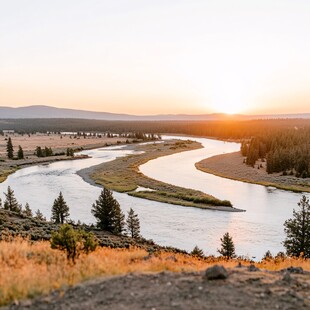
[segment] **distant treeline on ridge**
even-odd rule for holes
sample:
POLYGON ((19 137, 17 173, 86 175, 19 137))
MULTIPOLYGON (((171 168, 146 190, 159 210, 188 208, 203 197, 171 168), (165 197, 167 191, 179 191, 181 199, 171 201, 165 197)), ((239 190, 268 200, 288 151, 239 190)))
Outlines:
POLYGON ((0 131, 5 130, 14 130, 21 133, 48 132, 48 131, 57 132, 64 131, 75 132, 79 131, 92 132, 112 132, 116 133, 133 132, 162 133, 179 134, 199 136, 206 136, 224 139, 243 139, 266 134, 284 129, 296 129, 310 127, 310 121, 306 119, 281 119, 259 120, 241 121, 233 120, 211 121, 107 121, 97 120, 75 119, 30 119, 0 119, 0 131))

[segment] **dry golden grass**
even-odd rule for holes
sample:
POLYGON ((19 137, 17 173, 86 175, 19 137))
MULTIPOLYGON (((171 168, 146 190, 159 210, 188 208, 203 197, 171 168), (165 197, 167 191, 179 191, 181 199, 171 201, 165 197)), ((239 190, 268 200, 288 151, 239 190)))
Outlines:
MULTIPOLYGON (((153 272, 170 271, 174 272, 187 271, 199 271, 217 263, 221 263, 227 268, 236 266, 239 261, 221 261, 217 259, 201 260, 187 255, 171 253, 164 253, 149 256, 147 252, 136 248, 127 250, 121 249, 99 248, 94 252, 88 255, 82 255, 77 261, 76 265, 68 264, 64 253, 50 248, 49 242, 40 242, 32 243, 27 240, 20 238, 15 238, 14 240, 8 241, 0 241, 0 305, 4 305, 17 299, 28 298, 40 294, 47 293, 54 289, 62 288, 93 278, 100 276, 108 276, 125 274, 131 272, 153 272)), ((306 270, 310 270, 310 260, 287 259, 283 261, 257 264, 257 266, 265 269, 276 270, 292 266, 301 266, 306 270)), ((243 262, 244 265, 249 265, 249 262, 243 262)))

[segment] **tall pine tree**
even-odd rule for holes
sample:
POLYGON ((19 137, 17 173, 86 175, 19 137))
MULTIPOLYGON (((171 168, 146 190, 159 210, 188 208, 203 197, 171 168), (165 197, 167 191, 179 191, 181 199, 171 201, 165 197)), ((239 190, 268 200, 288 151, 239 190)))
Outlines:
POLYGON ((128 212, 127 221, 126 219, 127 230, 129 234, 132 238, 139 238, 140 236, 140 223, 137 213, 136 215, 134 211, 131 207, 130 210, 128 212))
POLYGON ((114 198, 111 191, 105 188, 101 191, 100 195, 92 207, 92 213, 97 221, 97 225, 100 229, 112 232, 112 233, 119 234, 124 230, 124 215, 121 210, 118 202, 114 198))
POLYGON ((5 198, 4 205, 4 209, 11 211, 20 213, 21 211, 21 207, 19 203, 17 201, 15 197, 14 191, 12 190, 10 186, 8 186, 7 193, 4 193, 6 200, 5 198))
POLYGON ((63 224, 67 219, 70 215, 69 212, 69 208, 66 203, 62 194, 62 192, 61 191, 57 199, 55 199, 52 208, 52 213, 51 220, 55 223, 60 224, 58 223, 63 224))
POLYGON ((284 230, 287 237, 283 243, 287 251, 288 255, 299 257, 303 252, 303 256, 310 259, 310 209, 309 198, 308 200, 304 194, 298 204, 299 208, 299 211, 293 210, 293 218, 285 221, 284 226, 284 230))
POLYGON ((18 159, 24 159, 24 155, 22 147, 19 145, 18 154, 17 153, 18 159))
POLYGON ((12 142, 11 137, 9 137, 7 143, 7 155, 9 159, 13 159, 14 155, 13 145, 12 142))

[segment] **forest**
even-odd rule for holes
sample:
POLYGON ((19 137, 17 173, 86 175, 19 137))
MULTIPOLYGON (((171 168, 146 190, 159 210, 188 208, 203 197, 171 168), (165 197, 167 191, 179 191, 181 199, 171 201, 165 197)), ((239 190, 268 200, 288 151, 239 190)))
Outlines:
POLYGON ((299 128, 295 127, 296 128, 278 130, 267 134, 254 137, 249 141, 242 142, 241 149, 242 155, 246 156, 246 164, 254 166, 256 161, 260 158, 264 161, 266 160, 267 164, 267 173, 281 172, 285 175, 293 175, 304 178, 310 177, 310 127, 299 128))
POLYGON ((105 132, 122 133, 135 132, 160 133, 179 134, 199 136, 213 137, 221 139, 232 139, 236 140, 245 139, 274 132, 278 130, 286 129, 310 127, 309 119, 280 119, 258 120, 243 121, 237 120, 205 121, 110 121, 77 119, 31 119, 31 121, 28 119, 0 119, 0 132, 3 130, 14 130, 21 133, 48 132, 48 131, 57 132, 63 131, 74 132, 105 132))

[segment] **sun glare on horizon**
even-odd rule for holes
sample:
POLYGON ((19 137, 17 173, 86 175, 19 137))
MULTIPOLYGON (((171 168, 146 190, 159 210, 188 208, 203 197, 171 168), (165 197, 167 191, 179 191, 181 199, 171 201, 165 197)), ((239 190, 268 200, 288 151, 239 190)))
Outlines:
POLYGON ((241 80, 238 76, 234 77, 230 77, 226 76, 226 78, 222 78, 219 82, 216 78, 212 86, 211 98, 211 103, 213 110, 218 113, 233 114, 244 113, 248 107, 247 103, 249 99, 249 95, 246 91, 244 85, 241 80))

